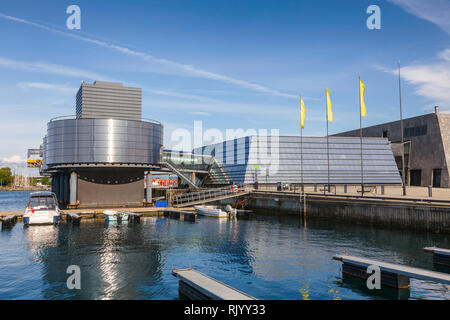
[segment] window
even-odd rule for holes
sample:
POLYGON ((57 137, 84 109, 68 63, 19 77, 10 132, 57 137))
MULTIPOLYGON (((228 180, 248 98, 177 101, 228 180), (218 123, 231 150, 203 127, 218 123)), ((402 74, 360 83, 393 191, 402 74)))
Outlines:
POLYGON ((404 137, 411 137, 425 135, 427 134, 427 125, 422 126, 410 127, 404 128, 404 137))
POLYGON ((421 169, 412 169, 414 170, 410 170, 410 185, 413 186, 421 186, 421 169))
POLYGON ((440 188, 441 186, 441 169, 433 169, 433 187, 437 187, 440 188))
POLYGON ((384 130, 382 134, 383 139, 384 138, 387 138, 388 136, 388 131, 386 130, 384 130))

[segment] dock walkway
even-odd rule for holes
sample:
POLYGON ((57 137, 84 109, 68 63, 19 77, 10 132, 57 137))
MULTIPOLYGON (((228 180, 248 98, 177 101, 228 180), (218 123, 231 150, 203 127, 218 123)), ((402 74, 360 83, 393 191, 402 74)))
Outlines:
MULTIPOLYGON (((87 218, 98 218, 104 217, 102 213, 104 210, 125 211, 138 214, 142 216, 153 216, 162 214, 167 213, 179 212, 181 213, 186 212, 190 212, 194 213, 195 209, 192 207, 184 207, 182 212, 180 209, 171 207, 137 207, 127 208, 122 207, 118 208, 104 208, 100 209, 96 208, 89 208, 67 209, 60 210, 62 214, 65 218, 68 214, 73 216, 77 215, 84 219, 87 218)), ((20 218, 23 214, 23 211, 9 211, 7 212, 0 212, 0 220, 9 215, 15 215, 20 218)))
POLYGON ((185 269, 173 269, 172 274, 179 279, 179 291, 187 297, 192 299, 199 300, 255 300, 257 299, 228 285, 205 275, 197 270, 190 268, 185 269))
POLYGON ((348 255, 335 255, 333 259, 343 262, 344 265, 350 265, 358 267, 365 270, 370 266, 378 266, 382 274, 386 273, 403 276, 408 278, 412 278, 420 280, 431 281, 444 284, 450 285, 450 274, 447 274, 418 268, 395 264, 377 261, 365 258, 355 257, 348 255))
POLYGON ((426 247, 422 250, 433 253, 433 262, 437 264, 448 266, 450 266, 450 250, 434 247, 426 247))

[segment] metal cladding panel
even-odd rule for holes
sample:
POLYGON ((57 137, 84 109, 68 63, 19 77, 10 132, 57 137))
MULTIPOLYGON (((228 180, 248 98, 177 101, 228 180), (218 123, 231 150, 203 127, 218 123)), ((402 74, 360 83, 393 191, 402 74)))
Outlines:
POLYGON ((116 83, 96 81, 92 84, 86 83, 82 84, 77 94, 76 105, 76 110, 77 118, 109 118, 135 120, 141 120, 142 106, 142 93, 140 88, 125 87, 120 83, 116 83))
MULTIPOLYGON (((223 166, 229 178, 236 183, 253 183, 255 179, 255 171, 259 183, 275 183, 279 182, 296 183, 301 183, 302 179, 305 184, 328 183, 328 168, 330 173, 330 184, 361 184, 361 144, 359 138, 336 137, 329 137, 328 146, 326 137, 305 137, 301 140, 299 136, 250 136, 248 147, 242 139, 237 140, 237 149, 245 152, 241 155, 234 157, 231 151, 227 147, 225 161, 223 161, 223 143, 207 147, 216 154, 216 158, 223 166), (255 170, 254 165, 258 165, 260 167, 255 170)), ((365 184, 401 184, 401 178, 388 140, 384 138, 362 138, 363 178, 365 184)), ((226 145, 233 145, 233 142, 227 142, 226 145)))
POLYGON ((55 120, 48 123, 47 135, 44 141, 45 158, 44 159, 45 165, 88 163, 113 163, 148 164, 157 164, 160 160, 160 151, 163 139, 163 127, 160 123, 117 119, 88 119, 80 118, 74 119, 55 120))

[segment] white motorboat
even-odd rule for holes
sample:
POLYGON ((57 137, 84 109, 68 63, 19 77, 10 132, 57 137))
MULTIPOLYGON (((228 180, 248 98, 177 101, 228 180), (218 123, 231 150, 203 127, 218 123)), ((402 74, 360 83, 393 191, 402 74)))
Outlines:
POLYGON ((55 194, 53 192, 46 191, 40 192, 31 193, 27 206, 24 212, 23 219, 25 225, 29 225, 50 224, 58 223, 60 218, 60 212, 55 194))
POLYGON ((205 216, 223 218, 227 218, 235 212, 232 211, 237 209, 232 209, 231 206, 227 206, 227 207, 224 211, 221 207, 217 206, 194 206, 195 209, 200 216, 205 216))
POLYGON ((106 210, 102 212, 104 216, 106 221, 116 221, 120 220, 123 221, 127 221, 128 219, 128 213, 126 212, 111 210, 106 210))

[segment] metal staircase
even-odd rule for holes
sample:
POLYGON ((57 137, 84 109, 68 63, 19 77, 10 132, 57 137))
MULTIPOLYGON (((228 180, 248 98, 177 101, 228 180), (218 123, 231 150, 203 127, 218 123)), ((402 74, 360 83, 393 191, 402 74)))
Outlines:
POLYGON ((175 164, 174 164, 170 161, 166 160, 166 161, 160 163, 164 166, 165 166, 172 171, 178 176, 182 179, 190 186, 196 189, 199 189, 199 187, 187 176, 178 169, 175 164))
POLYGON ((191 179, 190 175, 186 172, 196 173, 201 182, 200 185, 228 185, 232 183, 227 176, 223 168, 213 156, 181 152, 163 151, 162 155, 161 164, 176 174, 190 186, 196 189, 199 187, 196 182, 191 179))

